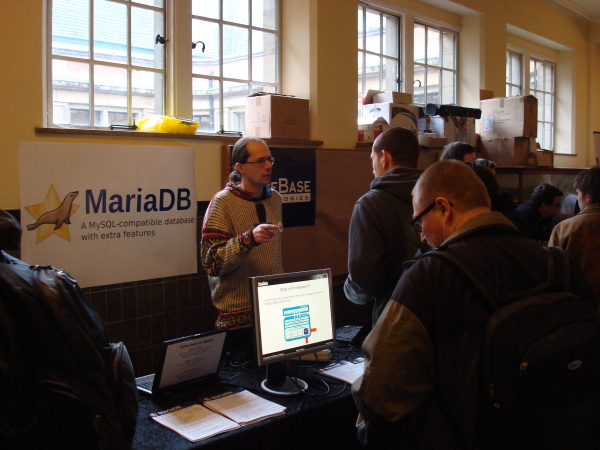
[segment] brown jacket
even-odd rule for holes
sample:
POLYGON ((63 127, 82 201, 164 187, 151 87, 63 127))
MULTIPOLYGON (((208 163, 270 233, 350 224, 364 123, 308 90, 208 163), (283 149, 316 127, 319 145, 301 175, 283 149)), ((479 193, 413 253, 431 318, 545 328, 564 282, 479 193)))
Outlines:
POLYGON ((549 242, 549 246, 561 246, 570 256, 570 257, 578 262, 593 288, 597 298, 600 299, 600 203, 595 203, 587 206, 577 215, 563 221, 556 225, 553 231, 549 242))

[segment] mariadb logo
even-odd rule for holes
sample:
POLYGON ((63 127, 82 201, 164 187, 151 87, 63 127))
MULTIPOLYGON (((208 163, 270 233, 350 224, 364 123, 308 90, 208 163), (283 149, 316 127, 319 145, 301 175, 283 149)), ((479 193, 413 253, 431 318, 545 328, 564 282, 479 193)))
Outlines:
MULTIPOLYGON (((130 194, 109 193, 106 189, 100 189, 97 193, 89 189, 85 191, 85 215, 93 214, 141 212, 164 212, 174 210, 180 211, 187 210, 192 206, 190 189, 182 188, 176 190, 168 189, 161 189, 156 193, 144 193, 142 188, 138 188, 136 193, 130 194)), ((36 243, 39 243, 54 233, 63 239, 70 241, 69 225, 71 224, 71 218, 81 205, 73 203, 79 195, 79 191, 72 191, 61 196, 52 184, 43 203, 26 206, 25 209, 36 221, 26 226, 27 231, 37 231, 36 243)))

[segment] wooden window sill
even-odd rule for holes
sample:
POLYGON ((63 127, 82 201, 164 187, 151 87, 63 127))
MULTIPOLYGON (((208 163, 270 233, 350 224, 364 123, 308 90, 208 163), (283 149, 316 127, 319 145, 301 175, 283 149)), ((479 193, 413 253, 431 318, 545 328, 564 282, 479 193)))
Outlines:
MULTIPOLYGON (((145 138, 172 139, 206 140, 207 141, 220 141, 229 144, 235 143, 241 136, 233 134, 201 133, 203 134, 180 134, 158 133, 123 130, 93 129, 41 127, 35 127, 35 134, 62 135, 93 136, 126 137, 145 138)), ((302 147, 318 147, 323 145, 322 141, 274 138, 265 140, 269 146, 302 147)))

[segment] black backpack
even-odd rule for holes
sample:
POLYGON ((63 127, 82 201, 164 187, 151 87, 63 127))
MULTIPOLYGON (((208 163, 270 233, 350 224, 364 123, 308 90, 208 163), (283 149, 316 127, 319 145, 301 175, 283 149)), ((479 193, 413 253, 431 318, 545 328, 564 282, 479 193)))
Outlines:
MULTIPOLYGON (((481 271, 464 255, 449 248, 428 252, 426 256, 441 258, 456 268, 480 294, 480 297, 491 314, 487 321, 482 356, 484 412, 486 416, 488 437, 493 442, 485 447, 525 448, 532 445, 536 448, 598 448, 598 442, 593 440, 598 421, 598 394, 600 390, 600 320, 598 311, 587 302, 568 291, 570 280, 570 262, 561 247, 546 248, 548 259, 548 279, 544 284, 528 291, 512 294, 510 299, 503 299, 481 271)), ((440 392, 436 388, 436 394, 446 418, 458 441, 466 448, 466 443, 440 392)))
POLYGON ((65 272, 49 266, 30 266, 3 253, 7 263, 0 262, 0 406, 0 448, 122 449, 131 447, 137 421, 138 404, 134 374, 128 353, 123 343, 109 343, 102 321, 75 281, 65 272))

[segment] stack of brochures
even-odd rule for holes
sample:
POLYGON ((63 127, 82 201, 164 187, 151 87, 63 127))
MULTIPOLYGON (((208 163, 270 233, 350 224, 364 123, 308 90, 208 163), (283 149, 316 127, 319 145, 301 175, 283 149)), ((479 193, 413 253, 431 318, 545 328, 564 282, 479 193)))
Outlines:
POLYGON ((175 407, 168 410, 152 414, 151 417, 160 424, 176 432, 183 437, 191 441, 195 442, 271 417, 284 414, 286 408, 278 404, 265 399, 245 390, 234 392, 228 392, 215 397, 205 398, 203 402, 184 407, 175 407))
POLYGON ((327 366, 320 370, 320 374, 343 381, 349 384, 351 384, 363 374, 364 370, 364 358, 360 357, 353 361, 348 361, 342 360, 327 366))

